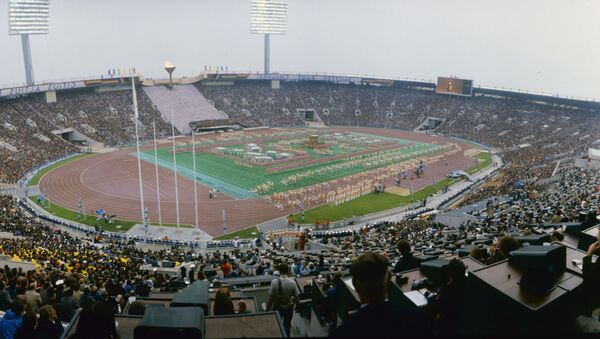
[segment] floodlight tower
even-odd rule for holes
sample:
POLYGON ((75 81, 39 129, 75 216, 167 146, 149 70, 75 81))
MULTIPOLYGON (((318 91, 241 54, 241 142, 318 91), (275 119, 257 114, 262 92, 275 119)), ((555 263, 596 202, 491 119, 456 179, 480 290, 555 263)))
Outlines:
POLYGON ((270 34, 278 34, 282 35, 286 33, 287 29, 287 13, 288 3, 270 0, 252 0, 251 5, 251 34, 264 34, 264 74, 270 74, 270 34))
POLYGON ((44 35, 48 34, 49 26, 49 0, 9 0, 9 35, 20 35, 21 37, 24 59, 25 72, 27 85, 34 85, 34 78, 29 39, 29 35, 44 35))

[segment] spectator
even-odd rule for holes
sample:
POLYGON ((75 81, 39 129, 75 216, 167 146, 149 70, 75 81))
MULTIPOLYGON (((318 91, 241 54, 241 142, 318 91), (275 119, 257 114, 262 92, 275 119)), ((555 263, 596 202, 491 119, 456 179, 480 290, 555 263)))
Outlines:
POLYGON ((397 246, 400 253, 402 257, 396 264, 394 268, 394 272, 397 273, 409 270, 420 267, 420 264, 413 256, 409 242, 405 240, 399 240, 397 246))
POLYGON ((12 303, 12 300, 8 291, 6 290, 4 281, 0 281, 0 311, 4 311, 8 310, 12 303))
POLYGON ((233 303, 230 298, 230 293, 228 288, 219 288, 215 296, 215 300, 213 308, 213 315, 227 315, 234 314, 234 307, 233 303))
POLYGON ((36 327, 34 331, 34 339, 58 339, 62 334, 64 330, 62 324, 58 321, 57 314, 54 308, 50 305, 46 305, 41 307, 39 311, 39 319, 36 327))
POLYGON ((28 289, 25 294, 26 302, 26 309, 28 313, 30 312, 33 314, 37 314, 39 310, 39 309, 42 305, 42 300, 40 294, 35 290, 36 286, 35 283, 30 283, 28 289))
POLYGON ((94 305, 87 309, 82 310, 75 334, 70 337, 70 339, 114 339, 118 338, 117 330, 115 324, 115 319, 112 306, 110 304, 103 302, 97 302, 94 305))
POLYGON ((24 305, 22 302, 15 300, 12 304, 9 310, 7 310, 4 316, 0 321, 0 338, 5 339, 13 339, 17 331, 23 324, 23 317, 25 313, 24 305))
POLYGON ((300 304, 299 303, 298 293, 295 281, 288 277, 289 271, 289 266, 285 263, 281 263, 276 267, 280 274, 278 278, 272 280, 269 290, 269 297, 267 303, 267 310, 274 310, 278 311, 283 321, 285 330, 288 337, 291 336, 291 322, 294 310, 294 304, 298 310, 300 304))
POLYGON ((431 332, 426 315, 417 309, 401 307, 386 301, 391 275, 388 269, 389 261, 383 255, 367 252, 360 255, 352 264, 350 270, 353 285, 359 297, 362 306, 356 313, 349 315, 342 325, 332 332, 331 337, 347 337, 354 336, 367 337, 396 336, 400 327, 404 335, 426 335, 431 332))

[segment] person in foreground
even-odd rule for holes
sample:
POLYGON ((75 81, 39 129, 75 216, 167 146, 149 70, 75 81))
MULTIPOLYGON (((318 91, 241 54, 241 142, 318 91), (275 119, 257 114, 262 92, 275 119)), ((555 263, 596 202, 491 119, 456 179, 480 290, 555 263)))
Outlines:
POLYGON ((352 282, 359 297, 361 306, 357 312, 348 316, 341 326, 333 330, 330 337, 339 337, 355 336, 366 337, 397 336, 399 327, 405 335, 419 336, 430 335, 431 333, 427 315, 419 309, 400 306, 390 303, 387 299, 387 293, 391 275, 388 270, 389 262, 384 256, 376 253, 368 252, 360 255, 352 264, 350 270, 352 277, 352 282))

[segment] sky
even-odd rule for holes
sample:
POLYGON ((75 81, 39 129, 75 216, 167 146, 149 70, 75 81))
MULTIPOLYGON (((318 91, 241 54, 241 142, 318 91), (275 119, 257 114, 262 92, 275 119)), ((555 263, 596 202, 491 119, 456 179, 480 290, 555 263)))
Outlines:
MULTIPOLYGON (((474 80, 474 86, 502 87, 571 97, 600 99, 600 1, 595 0, 318 0, 289 0, 287 35, 271 37, 271 72, 293 72, 355 74, 435 80, 437 76, 455 76, 474 80)), ((74 78, 107 74, 107 69, 135 67, 144 77, 165 78, 164 63, 170 61, 177 66, 174 77, 198 75, 206 65, 224 65, 230 70, 263 71, 263 36, 250 33, 250 0, 50 0, 50 31, 47 36, 30 36, 35 81, 74 78)), ((0 65, 0 85, 23 83, 25 79, 20 37, 8 35, 8 0, 0 0, 0 65)))

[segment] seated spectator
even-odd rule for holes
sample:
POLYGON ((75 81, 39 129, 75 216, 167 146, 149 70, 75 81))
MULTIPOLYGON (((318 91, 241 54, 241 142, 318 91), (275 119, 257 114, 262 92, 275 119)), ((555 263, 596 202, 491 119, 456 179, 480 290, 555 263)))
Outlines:
POLYGON ((510 252, 520 248, 521 246, 518 240, 512 237, 508 236, 504 236, 499 240, 497 244, 490 245, 490 257, 488 261, 488 264, 494 263, 503 260, 510 258, 510 252))
POLYGON ((461 316, 466 311, 461 307, 464 303, 466 288, 466 278, 465 274, 466 268, 463 262, 455 258, 451 260, 442 273, 444 282, 441 285, 437 302, 435 304, 435 326, 437 334, 450 335, 455 335, 459 334, 461 320, 461 316))
POLYGON ((598 255, 600 247, 600 227, 598 227, 597 241, 591 244, 588 249, 586 256, 583 259, 583 279, 584 295, 586 295, 585 302, 586 303, 585 308, 586 313, 591 314, 592 311, 600 306, 600 297, 597 292, 597 289, 600 284, 600 259, 597 259, 595 263, 592 262, 593 255, 598 255))
POLYGON ((135 301, 129 305, 128 314, 131 315, 143 315, 145 314, 146 304, 140 301, 135 301))
POLYGON ((488 255, 486 251, 479 247, 475 247, 470 251, 469 256, 478 261, 485 264, 488 260, 488 255))
POLYGON ((23 322, 23 317, 25 313, 25 308, 23 303, 19 301, 15 300, 12 304, 9 310, 7 310, 4 316, 0 321, 0 338, 7 339, 13 339, 18 329, 22 326, 23 322))
POLYGON ((352 277, 352 282, 360 299, 361 307, 356 313, 349 315, 342 325, 333 331, 331 337, 344 337, 357 336, 366 337, 397 336, 398 330, 402 328, 402 334, 409 335, 426 335, 431 333, 426 315, 419 309, 398 306, 386 301, 391 275, 388 270, 389 262, 384 256, 369 251, 360 255, 352 264, 350 270, 352 277))
POLYGON ((221 288, 216 292, 215 299, 213 310, 213 315, 225 315, 234 314, 234 307, 233 303, 230 298, 230 294, 228 288, 221 288))
POLYGON ((400 253, 402 257, 396 264, 394 268, 394 273, 402 272, 420 267, 420 264, 412 254, 410 244, 407 240, 400 240, 397 246, 400 253))
POLYGON ((247 306, 245 302, 241 301, 239 301, 238 304, 238 314, 246 314, 251 312, 247 310, 247 306))
POLYGON ((58 319, 57 314, 54 308, 50 305, 46 305, 41 307, 39 311, 39 318, 36 327, 34 331, 34 339, 58 339, 62 334, 64 329, 63 329, 62 325, 58 319))

